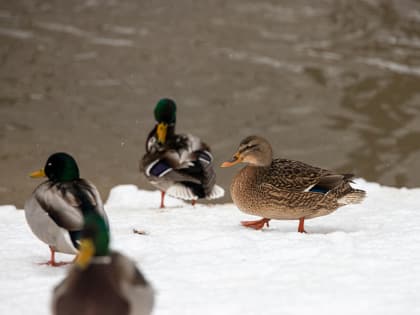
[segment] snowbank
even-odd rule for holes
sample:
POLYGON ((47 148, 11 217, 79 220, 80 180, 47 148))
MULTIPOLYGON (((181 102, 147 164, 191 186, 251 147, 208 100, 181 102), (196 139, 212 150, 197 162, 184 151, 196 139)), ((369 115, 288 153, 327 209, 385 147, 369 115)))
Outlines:
MULTIPOLYGON (((168 197, 166 210, 159 210, 160 192, 142 191, 131 185, 114 187, 106 204, 112 227, 113 247, 134 258, 157 291, 156 315, 171 314, 312 314, 420 314, 420 212, 420 189, 396 189, 358 180, 356 186, 368 191, 368 196, 364 204, 344 207, 331 215, 307 221, 305 227, 309 234, 298 234, 296 221, 271 221, 269 230, 257 231, 246 229, 239 225, 239 221, 252 218, 237 210, 233 204, 192 206, 168 197), (133 228, 145 231, 146 236, 132 233, 133 228)), ((34 237, 26 224, 23 211, 18 211, 12 206, 1 206, 0 211, 0 237, 2 244, 0 267, 0 314, 48 314, 51 290, 66 273, 66 267, 55 268, 36 265, 49 257, 49 249, 34 237)), ((70 260, 71 256, 59 255, 59 259, 70 260)))

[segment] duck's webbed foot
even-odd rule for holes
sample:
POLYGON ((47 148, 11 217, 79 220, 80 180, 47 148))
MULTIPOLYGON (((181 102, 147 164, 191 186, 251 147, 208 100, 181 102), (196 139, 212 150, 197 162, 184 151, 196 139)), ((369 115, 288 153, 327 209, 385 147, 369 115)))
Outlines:
POLYGON ((241 221, 241 223, 243 226, 257 230, 261 230, 266 224, 268 228, 269 226, 269 221, 272 219, 264 218, 263 219, 254 221, 241 221))
POLYGON ((50 245, 49 249, 50 247, 51 256, 49 261, 42 263, 38 263, 38 265, 46 265, 54 267, 58 267, 70 264, 74 263, 72 262, 74 261, 68 262, 57 262, 55 259, 55 251, 50 245))

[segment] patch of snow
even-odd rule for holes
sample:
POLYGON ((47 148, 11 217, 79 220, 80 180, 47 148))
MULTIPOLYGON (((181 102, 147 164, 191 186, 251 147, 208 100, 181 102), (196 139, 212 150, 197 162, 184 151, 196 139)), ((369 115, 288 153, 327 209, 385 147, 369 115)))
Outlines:
MULTIPOLYGON (((242 227, 238 221, 256 218, 241 213, 233 204, 192 206, 176 199, 166 198, 167 209, 159 209, 160 193, 141 190, 132 185, 117 186, 111 191, 106 207, 112 228, 112 246, 136 260, 138 264, 157 292, 155 314, 242 314, 283 314, 365 314, 370 315, 403 314, 420 314, 420 301, 417 296, 420 291, 420 189, 397 189, 357 179, 355 187, 367 190, 367 198, 362 204, 344 207, 330 215, 306 221, 307 234, 298 234, 296 221, 271 221, 268 229, 256 231, 242 227), (133 234, 133 229, 144 230, 146 235, 133 234)), ((34 237, 26 224, 23 211, 19 211, 13 206, 0 206, 0 237, 2 241, 0 268, 0 300, 0 314, 48 314, 52 288, 65 276, 67 267, 53 268, 36 264, 49 258, 49 248, 34 237)), ((59 254, 59 260, 71 260, 72 256, 59 254)))

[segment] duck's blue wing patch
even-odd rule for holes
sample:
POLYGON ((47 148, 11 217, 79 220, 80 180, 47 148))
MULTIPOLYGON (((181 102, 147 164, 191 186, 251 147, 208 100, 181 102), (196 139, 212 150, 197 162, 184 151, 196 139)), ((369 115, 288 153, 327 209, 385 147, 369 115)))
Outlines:
POLYGON ((165 161, 161 160, 157 160, 150 164, 146 170, 146 175, 149 176, 161 177, 163 176, 172 170, 172 166, 171 168, 165 161))
POLYGON ((309 192, 313 192, 325 194, 329 191, 329 189, 325 187, 315 185, 315 186, 310 189, 309 192))
POLYGON ((212 162, 213 158, 212 154, 208 151, 207 150, 203 150, 198 152, 198 160, 199 160, 203 163, 208 164, 212 162))

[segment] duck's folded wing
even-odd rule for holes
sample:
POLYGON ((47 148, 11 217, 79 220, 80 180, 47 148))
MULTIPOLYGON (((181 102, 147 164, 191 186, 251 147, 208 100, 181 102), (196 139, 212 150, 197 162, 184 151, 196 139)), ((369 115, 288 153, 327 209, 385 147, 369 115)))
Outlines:
MULTIPOLYGON (((89 181, 85 179, 79 179, 76 184, 79 188, 79 192, 81 188, 82 193, 85 197, 83 198, 88 205, 92 209, 103 217, 108 225, 109 225, 109 221, 104 208, 103 204, 102 199, 99 192, 95 186, 89 181)), ((79 209, 80 209, 81 204, 80 202, 79 209)), ((80 193, 78 198, 80 199, 80 193)))
POLYGON ((319 189, 320 190, 315 192, 326 192, 340 184, 341 181, 346 180, 349 175, 336 174, 330 171, 316 167, 297 161, 282 159, 274 160, 269 172, 264 175, 262 182, 267 183, 281 190, 301 192, 319 189))
POLYGON ((37 191, 35 197, 41 206, 57 225, 70 231, 75 231, 80 230, 83 226, 83 217, 82 212, 79 207, 80 204, 74 195, 71 193, 61 189, 55 185, 50 186, 45 185, 40 187, 37 191))
POLYGON ((295 191, 280 189, 267 183, 265 183, 260 186, 260 188, 265 195, 270 204, 280 207, 295 208, 301 211, 307 209, 307 213, 302 212, 302 216, 309 215, 322 201, 325 195, 318 193, 304 193, 295 191))
POLYGON ((316 183, 306 188, 305 191, 312 192, 322 193, 325 194, 334 189, 340 186, 345 183, 351 182, 351 179, 355 176, 351 174, 329 174, 327 175, 321 176, 316 183))
POLYGON ((195 173, 190 173, 187 169, 194 167, 194 165, 183 167, 176 169, 172 166, 174 164, 165 159, 157 159, 152 162, 145 168, 144 172, 146 176, 155 177, 165 179, 169 181, 180 182, 191 182, 199 184, 200 182, 193 174, 195 173))
POLYGON ((201 150, 195 152, 197 159, 198 162, 201 167, 202 171, 201 180, 205 193, 208 197, 211 194, 216 182, 216 174, 213 167, 213 157, 209 150, 201 150))
POLYGON ((260 185, 260 189, 268 196, 269 196, 273 202, 279 205, 286 205, 289 207, 314 207, 324 199, 324 195, 328 194, 332 190, 350 182, 354 175, 350 174, 329 174, 314 176, 309 176, 303 177, 301 173, 301 176, 290 176, 286 178, 277 178, 276 181, 268 182, 264 182, 260 185))
POLYGON ((132 309, 132 314, 151 314, 154 304, 154 290, 150 284, 135 264, 133 260, 117 252, 112 253, 113 268, 112 272, 116 272, 120 278, 120 282, 126 287, 129 288, 129 296, 127 296, 132 309))
POLYGON ((212 162, 213 158, 212 154, 206 150, 200 150, 192 153, 191 156, 192 159, 184 166, 179 167, 177 170, 178 172, 191 177, 196 180, 192 182, 195 182, 201 185, 206 195, 210 194, 214 185, 216 181, 216 174, 214 170, 212 162))

